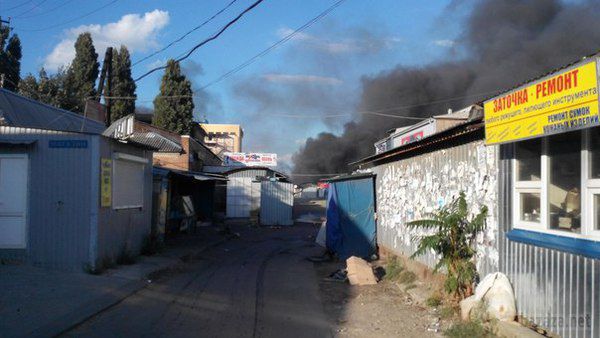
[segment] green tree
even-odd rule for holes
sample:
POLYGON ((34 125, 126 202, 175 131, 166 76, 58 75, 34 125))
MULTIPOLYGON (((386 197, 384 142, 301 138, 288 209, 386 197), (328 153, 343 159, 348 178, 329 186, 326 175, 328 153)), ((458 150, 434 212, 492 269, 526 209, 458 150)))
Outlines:
POLYGON ((447 274, 445 285, 446 292, 460 299, 470 296, 473 291, 473 284, 477 276, 474 260, 476 254, 475 243, 477 236, 485 229, 488 210, 486 206, 482 206, 478 214, 470 218, 464 191, 448 205, 429 215, 427 219, 418 220, 407 223, 408 228, 419 228, 429 230, 428 234, 420 237, 417 249, 411 257, 419 256, 432 251, 441 257, 436 266, 434 272, 445 267, 447 274))
POLYGON ((64 87, 67 100, 66 104, 63 108, 80 113, 84 113, 85 103, 86 99, 96 96, 95 84, 99 73, 99 64, 97 60, 98 55, 95 50, 90 32, 86 32, 79 35, 75 43, 75 57, 67 71, 64 87))
POLYGON ((191 126, 193 122, 193 115, 194 105, 192 96, 193 94, 191 83, 182 73, 179 63, 173 60, 169 60, 164 74, 162 78, 159 95, 154 99, 154 111, 153 124, 159 127, 181 134, 189 134, 191 126))
MULTIPOLYGON (((131 63, 129 51, 125 46, 121 46, 119 51, 113 49, 111 80, 111 96, 124 97, 135 97, 136 85, 131 74, 131 63)), ((135 113, 135 100, 131 99, 116 99, 111 101, 111 122, 127 115, 135 113)))
POLYGON ((41 102, 57 107, 64 107, 68 105, 67 99, 64 88, 64 84, 66 76, 66 72, 61 67, 56 74, 49 76, 43 67, 40 71, 37 79, 31 74, 29 74, 19 82, 19 93, 22 95, 41 102))
POLYGON ((22 53, 21 43, 18 35, 14 34, 9 38, 10 32, 10 28, 3 25, 0 29, 0 74, 3 74, 4 78, 4 88, 13 91, 17 91, 19 86, 20 76, 20 72, 22 53))
POLYGON ((30 98, 34 100, 39 100, 37 79, 30 73, 19 82, 19 88, 18 92, 22 95, 30 98))

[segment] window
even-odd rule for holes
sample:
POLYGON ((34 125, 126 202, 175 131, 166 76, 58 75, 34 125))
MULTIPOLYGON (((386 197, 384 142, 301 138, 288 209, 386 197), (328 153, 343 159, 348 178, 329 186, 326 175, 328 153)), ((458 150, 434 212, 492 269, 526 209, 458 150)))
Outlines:
POLYGON ((571 132, 550 137, 547 141, 549 166, 548 174, 549 178, 548 191, 548 199, 549 225, 551 229, 581 233, 581 211, 581 132, 571 132))
POLYGON ((116 153, 113 162, 113 209, 142 208, 144 203, 144 173, 147 159, 122 153, 116 153))
POLYGON ((516 143, 513 165, 513 223, 515 228, 519 228, 575 237, 590 236, 600 238, 600 128, 593 128, 583 131, 577 131, 530 140, 523 141, 516 143))
POLYGON ((519 223, 527 226, 539 226, 541 219, 541 192, 542 188, 541 177, 541 159, 542 143, 540 139, 534 139, 517 143, 515 151, 515 162, 516 180, 514 185, 516 192, 516 203, 518 203, 518 219, 519 223))

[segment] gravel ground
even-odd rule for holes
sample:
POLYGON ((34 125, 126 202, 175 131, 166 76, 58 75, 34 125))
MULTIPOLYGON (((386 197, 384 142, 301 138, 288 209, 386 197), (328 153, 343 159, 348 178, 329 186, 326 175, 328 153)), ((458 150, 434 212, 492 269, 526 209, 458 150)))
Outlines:
MULTIPOLYGON (((352 286, 347 283, 327 281, 323 278, 344 265, 343 263, 320 263, 315 265, 317 275, 320 279, 319 285, 326 315, 334 325, 334 336, 339 337, 443 337, 441 331, 450 325, 450 321, 440 321, 438 332, 432 331, 439 320, 438 310, 417 304, 410 294, 402 289, 402 286, 394 282, 383 280, 379 284, 371 286, 352 286)), ((423 287, 417 284, 416 288, 423 287)))

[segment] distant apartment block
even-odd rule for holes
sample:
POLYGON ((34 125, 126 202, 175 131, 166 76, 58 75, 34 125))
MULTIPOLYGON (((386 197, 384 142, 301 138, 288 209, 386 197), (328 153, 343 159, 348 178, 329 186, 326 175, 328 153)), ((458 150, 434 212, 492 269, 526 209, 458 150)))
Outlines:
POLYGON ((243 130, 240 125, 234 124, 220 124, 200 123, 201 128, 205 131, 206 134, 204 140, 204 144, 212 150, 216 154, 222 158, 225 152, 242 152, 242 146, 243 130))

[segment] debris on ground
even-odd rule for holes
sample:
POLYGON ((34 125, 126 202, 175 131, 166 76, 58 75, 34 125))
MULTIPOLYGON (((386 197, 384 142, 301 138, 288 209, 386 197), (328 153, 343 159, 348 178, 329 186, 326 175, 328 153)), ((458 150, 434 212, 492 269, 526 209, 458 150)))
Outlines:
POLYGON ((315 239, 315 242, 322 247, 326 248, 326 221, 323 221, 320 226, 319 230, 315 239))
POLYGON ((377 284, 377 280, 373 272, 371 265, 363 259, 358 257, 353 256, 348 258, 346 262, 347 265, 348 279, 351 285, 373 285, 377 284))
POLYGON ((461 312, 461 316, 463 320, 469 320, 472 309, 484 302, 485 310, 490 317, 502 321, 514 321, 516 314, 516 309, 514 293, 509 280, 504 274, 498 272, 496 273, 488 274, 478 285, 475 290, 475 294, 465 299, 460 302, 461 312))
POLYGON ((316 263, 330 262, 334 260, 334 256, 329 251, 325 251, 322 255, 315 256, 311 256, 306 259, 311 262, 316 263))
POLYGON ((347 271, 344 269, 339 269, 330 274, 329 276, 324 278, 325 281, 342 282, 346 282, 348 279, 347 275, 347 271))

